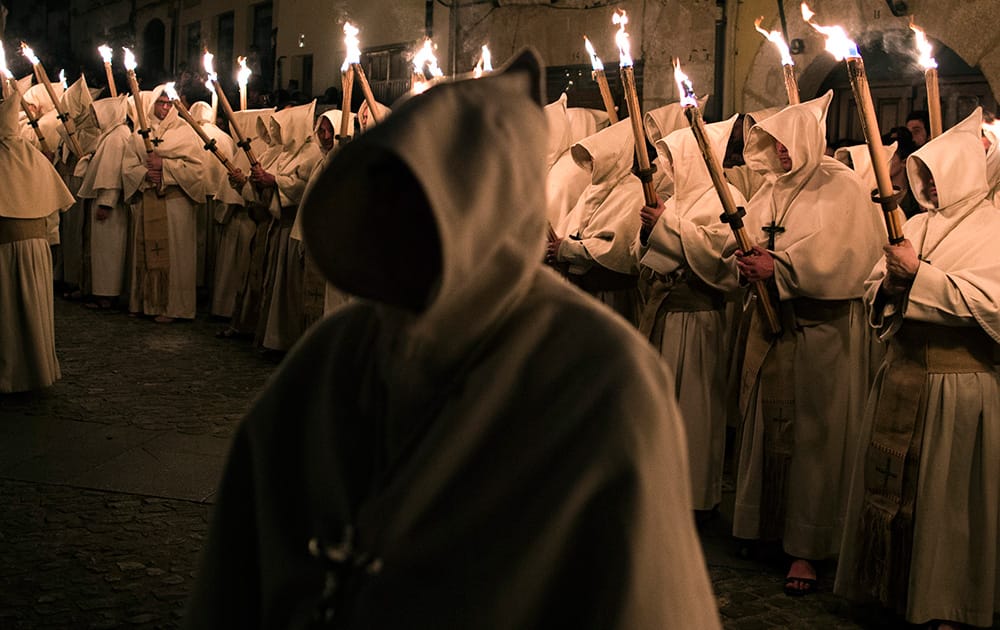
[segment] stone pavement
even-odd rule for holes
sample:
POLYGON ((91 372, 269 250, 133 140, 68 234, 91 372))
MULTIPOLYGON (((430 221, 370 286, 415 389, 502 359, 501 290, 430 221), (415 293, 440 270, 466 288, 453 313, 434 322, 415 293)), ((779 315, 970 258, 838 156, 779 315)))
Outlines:
MULTIPOLYGON (((0 398, 0 628, 176 628, 193 582, 215 489, 233 429, 274 368, 244 342, 216 340, 214 333, 222 326, 203 320, 164 326, 118 314, 87 311, 77 304, 56 300, 57 345, 64 378, 47 391, 0 398)), ((744 559, 739 545, 729 537, 724 515, 705 526, 702 537, 725 628, 748 630, 762 628, 907 628, 880 611, 851 611, 843 600, 830 594, 830 569, 821 581, 821 593, 807 598, 789 598, 781 592, 785 565, 744 559)))

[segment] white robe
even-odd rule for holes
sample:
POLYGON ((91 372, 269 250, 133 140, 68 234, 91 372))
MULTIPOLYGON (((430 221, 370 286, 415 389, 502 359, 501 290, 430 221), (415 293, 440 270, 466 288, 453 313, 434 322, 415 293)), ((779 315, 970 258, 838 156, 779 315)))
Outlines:
POLYGON ((863 342, 865 321, 861 301, 864 280, 880 253, 886 230, 872 211, 869 195, 855 175, 842 163, 824 156, 826 111, 832 94, 787 108, 752 127, 745 148, 746 165, 767 175, 768 181, 747 205, 746 227, 751 240, 767 248, 763 227, 776 223, 786 231, 777 235, 773 249, 774 281, 784 325, 784 333, 776 342, 768 339, 755 308, 744 360, 740 393, 743 422, 734 519, 734 535, 741 538, 781 537, 786 552, 795 557, 816 560, 831 557, 838 552, 858 426, 867 390, 867 348, 863 342), (793 167, 786 173, 776 157, 775 138, 788 147, 793 167))
MULTIPOLYGON (((688 129, 679 129, 657 143, 658 150, 667 154, 667 174, 674 182, 674 195, 664 203, 664 211, 651 231, 647 243, 643 244, 638 235, 634 246, 640 262, 640 289, 646 300, 640 327, 673 371, 678 403, 684 419, 691 469, 692 492, 695 509, 710 510, 721 502, 727 408, 726 379, 728 372, 728 327, 724 298, 737 287, 736 277, 723 259, 723 252, 732 231, 719 220, 723 209, 692 132, 688 129)), ((722 162, 734 119, 706 126, 717 157, 722 162)), ((745 202, 737 190, 730 186, 734 202, 741 207, 745 202)))
MULTIPOLYGON (((907 620, 918 625, 936 619, 986 627, 992 625, 1000 602, 1000 379, 995 365, 976 370, 928 369, 924 386, 915 421, 923 430, 917 479, 916 488, 911 554, 905 610, 907 620)), ((910 290, 899 298, 876 302, 886 272, 884 259, 875 266, 868 281, 865 301, 870 310, 870 322, 890 344, 909 325, 928 323, 943 327, 983 331, 994 352, 1000 339, 1000 265, 994 245, 1000 237, 1000 217, 991 203, 979 131, 982 111, 977 112, 912 154, 907 165, 911 186, 926 212, 912 217, 902 229, 922 260, 910 290), (916 161, 925 163, 934 177, 941 208, 933 207, 916 173, 916 161)), ((836 582, 836 592, 854 598, 869 598, 856 573, 868 534, 860 525, 865 493, 865 462, 878 404, 887 393, 884 384, 895 369, 890 355, 877 375, 861 432, 862 440, 855 467, 849 515, 836 582)))
POLYGON ((36 149, 20 137, 17 120, 20 96, 15 90, 12 97, 0 104, 0 164, 7 184, 0 198, 0 235, 16 225, 33 225, 36 235, 0 242, 0 372, 0 393, 30 390, 49 386, 61 377, 55 346, 51 255, 45 233, 45 220, 51 213, 68 208, 73 202, 72 196, 49 161, 36 149))
MULTIPOLYGON (((151 126, 155 152, 161 156, 163 165, 162 180, 160 187, 166 210, 169 266, 165 306, 149 299, 147 288, 149 270, 141 267, 132 269, 133 281, 130 285, 130 311, 173 318, 193 319, 196 314, 197 270, 197 226, 194 204, 206 197, 202 174, 204 154, 203 144, 193 130, 171 109, 161 122, 153 113, 153 105, 156 99, 156 90, 148 98, 147 121, 151 126)), ((126 192, 138 190, 141 185, 147 191, 152 188, 144 180, 147 171, 145 149, 141 138, 137 133, 133 138, 132 149, 126 156, 125 168, 126 192)), ((144 219, 143 195, 135 195, 131 203, 133 221, 132 244, 133 250, 143 246, 144 233, 140 232, 144 219)))
POLYGON ((303 313, 303 295, 304 249, 301 242, 290 238, 298 206, 316 162, 321 158, 321 153, 312 137, 314 102, 306 105, 288 108, 275 113, 269 123, 269 135, 276 150, 268 151, 262 159, 262 167, 275 177, 276 194, 272 197, 271 212, 276 218, 268 239, 268 266, 264 282, 263 325, 258 325, 258 341, 265 349, 288 351, 305 330, 305 319, 303 313))
POLYGON ((92 199, 90 252, 92 285, 92 294, 96 296, 113 297, 122 294, 125 275, 125 263, 128 228, 128 211, 123 192, 125 186, 122 169, 125 156, 131 145, 131 132, 126 124, 127 110, 127 97, 123 95, 113 99, 103 99, 94 103, 94 108, 102 133, 97 142, 95 152, 88 162, 78 194, 82 199, 92 199), (102 221, 96 219, 97 208, 102 206, 110 208, 108 218, 102 221))

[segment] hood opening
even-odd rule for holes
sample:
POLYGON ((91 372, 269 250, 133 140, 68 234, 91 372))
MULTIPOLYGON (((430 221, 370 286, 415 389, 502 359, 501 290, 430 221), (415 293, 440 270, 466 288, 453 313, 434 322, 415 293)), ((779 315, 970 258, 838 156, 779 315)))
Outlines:
POLYGON ((324 269, 333 284, 350 294, 421 313, 436 297, 442 274, 442 248, 440 236, 429 200, 417 178, 399 157, 387 151, 363 152, 342 167, 338 200, 328 206, 328 211, 336 214, 331 223, 330 237, 322 242, 311 241, 310 246, 326 248, 329 263, 324 269))

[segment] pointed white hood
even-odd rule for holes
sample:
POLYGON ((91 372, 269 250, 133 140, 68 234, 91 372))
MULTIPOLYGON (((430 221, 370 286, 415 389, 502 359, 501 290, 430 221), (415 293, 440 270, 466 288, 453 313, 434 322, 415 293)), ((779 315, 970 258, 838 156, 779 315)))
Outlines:
POLYGON ((881 218, 871 209, 870 193, 852 171, 842 163, 825 155, 825 115, 833 93, 828 92, 823 97, 788 107, 751 127, 744 151, 746 165, 766 176, 766 182, 749 202, 745 222, 750 240, 763 247, 767 247, 767 235, 762 228, 775 223, 785 231, 777 235, 773 252, 775 257, 775 279, 781 299, 800 297, 833 300, 857 298, 863 294, 864 282, 881 253, 887 238, 881 218), (775 140, 787 146, 792 163, 791 170, 785 173, 778 162, 775 140))
POLYGON ((0 171, 4 176, 4 192, 0 197, 0 217, 19 219, 36 219, 45 217, 57 210, 64 210, 74 203, 73 197, 52 165, 40 152, 21 138, 18 121, 18 112, 20 108, 20 94, 16 92, 0 104, 0 171))
MULTIPOLYGON (((949 313, 972 318, 996 341, 1000 344, 1000 262, 995 245, 1000 239, 1000 214, 987 198, 986 160, 981 142, 982 110, 978 108, 968 118, 914 152, 907 161, 907 171, 914 196, 928 211, 912 217, 904 226, 904 233, 923 260, 907 299, 905 317, 937 323, 955 324, 949 313), (932 175, 940 203, 934 208, 917 173, 918 162, 926 165, 932 175)), ((874 290, 885 275, 884 259, 873 271, 869 286, 874 290)))
MULTIPOLYGON (((641 258, 641 264, 665 275, 686 264, 700 278, 709 285, 721 290, 732 290, 736 284, 736 277, 723 259, 723 253, 732 230, 720 220, 723 208, 693 132, 688 128, 681 128, 671 133, 657 143, 657 150, 666 157, 663 161, 670 177, 674 180, 674 195, 664 203, 664 212, 650 234, 649 243, 641 258)), ((737 115, 727 120, 706 125, 706 131, 714 153, 721 165, 737 115)), ((743 196, 731 185, 729 189, 737 206, 746 205, 743 196)))

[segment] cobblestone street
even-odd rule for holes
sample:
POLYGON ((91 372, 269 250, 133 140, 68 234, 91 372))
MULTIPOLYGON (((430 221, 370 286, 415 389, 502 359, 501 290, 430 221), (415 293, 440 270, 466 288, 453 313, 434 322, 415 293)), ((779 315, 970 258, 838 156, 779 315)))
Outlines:
MULTIPOLYGON (((249 343, 219 340, 213 334, 222 326, 205 320, 164 326, 118 314, 88 311, 77 304, 56 300, 57 345, 64 377, 51 390, 0 398, 0 629, 54 628, 177 627, 193 581, 218 478, 234 427, 275 366, 259 357, 249 343)), ((819 594, 795 599, 782 594, 784 564, 745 560, 738 544, 727 535, 728 522, 723 515, 704 527, 703 540, 725 628, 908 628, 879 611, 851 611, 843 600, 831 594, 832 566, 822 574, 819 594)))

